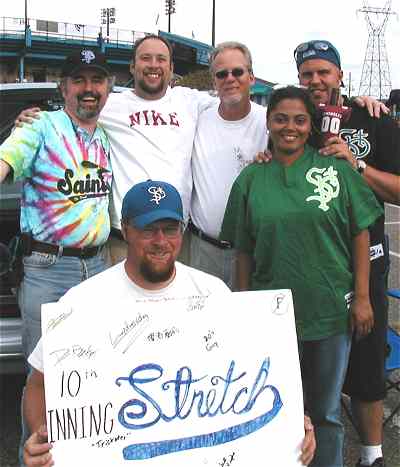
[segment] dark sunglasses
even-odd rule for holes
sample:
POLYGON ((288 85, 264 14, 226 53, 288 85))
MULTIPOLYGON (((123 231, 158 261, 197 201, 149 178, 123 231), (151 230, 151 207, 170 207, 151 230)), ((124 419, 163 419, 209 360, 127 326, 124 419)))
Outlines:
POLYGON ((216 72, 215 73, 216 78, 221 79, 219 80, 226 79, 230 73, 232 76, 236 78, 243 76, 243 75, 246 71, 245 69, 241 68, 234 68, 231 70, 224 69, 216 72))

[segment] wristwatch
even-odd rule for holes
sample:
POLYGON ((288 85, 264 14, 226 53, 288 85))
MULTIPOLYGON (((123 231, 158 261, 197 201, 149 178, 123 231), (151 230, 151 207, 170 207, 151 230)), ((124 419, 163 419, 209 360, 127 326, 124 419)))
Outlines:
POLYGON ((357 159, 357 170, 361 175, 364 172, 367 166, 367 165, 364 160, 357 159))

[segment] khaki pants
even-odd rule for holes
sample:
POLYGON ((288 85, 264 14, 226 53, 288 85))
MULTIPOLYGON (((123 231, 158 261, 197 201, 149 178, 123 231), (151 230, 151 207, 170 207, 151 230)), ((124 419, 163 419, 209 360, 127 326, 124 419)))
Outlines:
POLYGON ((221 249, 191 233, 190 250, 190 266, 197 269, 220 278, 232 291, 235 279, 236 271, 236 252, 232 249, 221 249))

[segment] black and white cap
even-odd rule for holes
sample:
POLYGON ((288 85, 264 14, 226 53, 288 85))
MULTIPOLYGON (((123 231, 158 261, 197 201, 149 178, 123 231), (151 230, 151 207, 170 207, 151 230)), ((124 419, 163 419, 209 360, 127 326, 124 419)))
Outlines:
POLYGON ((74 75, 79 71, 83 69, 89 69, 96 68, 102 71, 107 76, 111 74, 104 54, 94 49, 88 48, 82 48, 81 50, 75 51, 69 55, 67 57, 62 68, 61 75, 63 77, 70 77, 74 75))

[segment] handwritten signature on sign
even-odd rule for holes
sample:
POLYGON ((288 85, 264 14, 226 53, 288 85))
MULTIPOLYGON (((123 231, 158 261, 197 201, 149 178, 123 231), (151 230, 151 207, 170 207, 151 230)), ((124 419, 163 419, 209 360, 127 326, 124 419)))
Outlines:
POLYGON ((215 338, 215 331, 211 330, 209 330, 207 334, 208 335, 203 336, 206 346, 206 350, 209 351, 213 350, 214 348, 218 348, 218 343, 215 338))
POLYGON ((217 464, 221 467, 230 467, 234 460, 236 460, 235 456, 235 452, 232 452, 231 454, 225 457, 223 457, 222 461, 217 464))
POLYGON ((207 300, 208 296, 204 295, 199 295, 197 296, 191 296, 188 300, 188 302, 187 311, 192 312, 196 311, 200 311, 204 309, 206 300, 207 300))
POLYGON ((155 331, 152 332, 147 335, 147 340, 151 342, 155 342, 164 340, 172 338, 174 336, 180 332, 179 329, 174 326, 170 327, 172 328, 167 328, 163 330, 159 330, 155 331))
POLYGON ((57 317, 50 319, 47 326, 47 332, 48 332, 55 329, 55 328, 69 317, 73 312, 72 308, 69 312, 64 312, 60 313, 57 317))
POLYGON ((126 353, 127 351, 133 344, 143 332, 150 320, 148 314, 144 313, 145 314, 140 313, 130 321, 125 321, 122 327, 117 334, 113 336, 110 331, 109 337, 112 348, 115 349, 118 347, 122 347, 122 353, 126 353))
POLYGON ((94 358, 96 354, 97 350, 92 348, 90 344, 87 346, 76 344, 72 345, 72 346, 54 350, 54 351, 50 352, 50 355, 54 355, 56 359, 54 366, 58 365, 59 363, 68 358, 72 358, 84 360, 90 360, 94 358))

